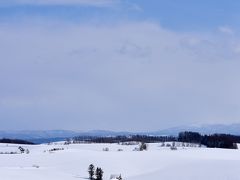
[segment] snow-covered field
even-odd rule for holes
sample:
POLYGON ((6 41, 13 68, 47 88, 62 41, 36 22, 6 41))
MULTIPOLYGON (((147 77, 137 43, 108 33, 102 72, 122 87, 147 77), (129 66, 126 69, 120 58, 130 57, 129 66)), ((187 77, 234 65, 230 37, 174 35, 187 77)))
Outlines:
MULTIPOLYGON (((0 180, 65 180, 88 179, 88 174, 87 170, 90 163, 102 168, 104 172, 104 180, 108 180, 111 174, 121 174, 124 180, 129 180, 196 180, 240 180, 240 150, 215 149, 199 148, 178 148, 178 150, 171 150, 166 147, 160 147, 161 144, 150 144, 148 151, 133 151, 136 145, 126 146, 128 145, 106 144, 78 144, 64 145, 59 144, 55 145, 34 145, 26 146, 22 146, 30 150, 30 154, 0 154, 0 180), (49 152, 51 148, 64 148, 64 150, 49 152), (108 146, 109 151, 102 151, 108 146), (117 151, 121 149, 124 151, 117 151)), ((14 145, 0 144, 0 152, 18 151, 19 145, 14 145)))

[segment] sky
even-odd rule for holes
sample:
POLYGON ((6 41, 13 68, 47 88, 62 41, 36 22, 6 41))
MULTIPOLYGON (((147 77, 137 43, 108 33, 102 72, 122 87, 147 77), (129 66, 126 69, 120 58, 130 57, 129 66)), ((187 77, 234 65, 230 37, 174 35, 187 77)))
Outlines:
POLYGON ((236 0, 180 0, 32 0, 0 0, 0 119, 1 125, 0 130, 42 130, 61 129, 86 131, 96 129, 120 131, 149 131, 178 126, 208 124, 225 124, 240 123, 240 28, 240 1, 236 0))

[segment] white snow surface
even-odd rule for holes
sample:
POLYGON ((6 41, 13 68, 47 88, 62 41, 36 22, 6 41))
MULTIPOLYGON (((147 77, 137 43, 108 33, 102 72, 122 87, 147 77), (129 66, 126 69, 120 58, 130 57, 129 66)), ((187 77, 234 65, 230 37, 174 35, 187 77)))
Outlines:
MULTIPOLYGON (((217 149, 203 148, 179 148, 173 151, 166 147, 160 147, 161 144, 149 144, 148 151, 133 151, 136 145, 101 144, 77 144, 63 145, 61 142, 53 145, 21 145, 21 146, 30 150, 30 154, 0 154, 0 180, 81 180, 88 179, 88 166, 92 163, 97 167, 101 167, 104 172, 104 180, 109 180, 111 174, 121 174, 124 180, 193 180, 240 180, 240 150, 217 149), (64 148, 64 150, 49 152, 51 148, 64 148), (109 151, 102 151, 108 146, 109 151), (121 149, 124 151, 117 151, 121 149)), ((14 145, 0 144, 0 152, 18 152, 19 145, 14 145)))

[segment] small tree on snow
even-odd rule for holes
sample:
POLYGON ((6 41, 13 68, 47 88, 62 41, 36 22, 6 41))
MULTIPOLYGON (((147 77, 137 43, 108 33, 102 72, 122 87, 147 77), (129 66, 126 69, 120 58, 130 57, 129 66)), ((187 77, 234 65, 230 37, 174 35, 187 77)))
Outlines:
POLYGON ((95 174, 96 176, 96 180, 102 180, 103 178, 103 170, 102 169, 98 167, 96 170, 95 174))
POLYGON ((88 170, 89 175, 89 179, 93 180, 94 178, 93 179, 95 168, 93 164, 90 164, 88 170))
POLYGON ((139 149, 140 151, 147 150, 147 144, 143 142, 142 141, 139 147, 139 149))
POLYGON ((23 152, 24 154, 25 150, 23 147, 19 146, 18 148, 22 154, 23 152))
POLYGON ((119 175, 118 180, 122 180, 122 177, 120 173, 120 177, 119 175))

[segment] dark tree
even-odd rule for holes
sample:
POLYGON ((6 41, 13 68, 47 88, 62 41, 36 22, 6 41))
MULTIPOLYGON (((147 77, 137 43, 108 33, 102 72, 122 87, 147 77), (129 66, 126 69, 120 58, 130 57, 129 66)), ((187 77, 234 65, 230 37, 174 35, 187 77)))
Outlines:
POLYGON ((147 150, 147 144, 143 142, 142 141, 139 147, 139 149, 140 151, 147 150))
POLYGON ((90 164, 88 168, 89 178, 89 179, 93 180, 94 178, 93 179, 95 168, 93 164, 90 164))
POLYGON ((122 177, 120 173, 120 177, 119 175, 118 180, 122 180, 122 177))
POLYGON ((15 144, 26 144, 33 145, 34 143, 28 141, 16 139, 10 139, 2 138, 4 139, 0 139, 0 143, 4 143, 15 144))
POLYGON ((23 152, 24 154, 25 150, 23 147, 19 146, 18 148, 22 154, 23 152))
POLYGON ((103 170, 101 168, 97 167, 95 174, 96 176, 96 180, 102 180, 103 178, 103 170))

